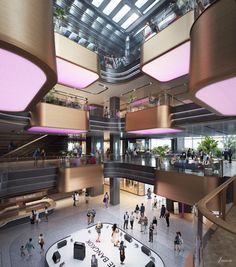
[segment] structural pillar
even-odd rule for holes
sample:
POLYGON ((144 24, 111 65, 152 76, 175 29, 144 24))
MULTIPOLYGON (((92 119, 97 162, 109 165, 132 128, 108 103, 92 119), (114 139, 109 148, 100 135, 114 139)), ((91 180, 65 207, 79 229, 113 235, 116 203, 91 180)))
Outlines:
POLYGON ((117 114, 120 110, 120 98, 118 97, 111 97, 110 100, 110 118, 117 118, 117 114))
POLYGON ((110 204, 112 205, 116 205, 120 204, 120 178, 110 178, 110 204))

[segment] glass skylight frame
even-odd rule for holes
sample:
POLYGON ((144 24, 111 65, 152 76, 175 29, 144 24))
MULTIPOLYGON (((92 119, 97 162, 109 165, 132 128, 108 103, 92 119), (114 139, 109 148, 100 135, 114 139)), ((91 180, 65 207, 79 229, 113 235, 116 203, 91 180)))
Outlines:
POLYGON ((161 1, 159 0, 155 0, 152 4, 147 7, 143 12, 143 14, 145 14, 150 10, 159 2, 161 1))
POLYGON ((104 14, 108 16, 112 13, 112 12, 118 5, 121 1, 122 0, 110 0, 110 1, 106 6, 103 11, 104 14))
POLYGON ((135 4, 136 7, 140 9, 141 7, 142 9, 142 6, 146 4, 148 1, 149 0, 137 0, 135 4))
POLYGON ((116 14, 112 19, 114 22, 118 23, 131 9, 131 7, 129 5, 125 4, 116 14))
POLYGON ((120 26, 125 30, 133 23, 140 17, 137 13, 134 13, 120 26))
POLYGON ((103 2, 105 0, 93 0, 92 3, 94 6, 98 8, 103 2))

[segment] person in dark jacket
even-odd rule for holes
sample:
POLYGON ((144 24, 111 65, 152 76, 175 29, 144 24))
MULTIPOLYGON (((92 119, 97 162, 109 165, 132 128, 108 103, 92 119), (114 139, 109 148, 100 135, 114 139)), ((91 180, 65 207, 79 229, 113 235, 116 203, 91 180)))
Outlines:
POLYGON ((126 246, 124 245, 124 241, 122 241, 121 240, 119 249, 120 253, 120 261, 122 265, 124 264, 125 256, 125 250, 126 246))
POLYGON ((168 228, 169 226, 169 222, 170 214, 168 210, 166 210, 165 217, 167 225, 168 228))
POLYGON ((143 202, 140 207, 140 214, 142 218, 144 215, 145 209, 145 205, 144 207, 143 202))
POLYGON ((163 205, 162 205, 160 213, 160 218, 164 218, 165 216, 166 211, 166 207, 163 205))

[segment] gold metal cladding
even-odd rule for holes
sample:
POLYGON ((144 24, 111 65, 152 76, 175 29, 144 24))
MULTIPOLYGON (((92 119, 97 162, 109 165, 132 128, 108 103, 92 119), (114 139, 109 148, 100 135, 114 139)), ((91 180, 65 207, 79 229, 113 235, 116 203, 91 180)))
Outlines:
POLYGON ((88 165, 84 166, 71 168, 65 168, 60 170, 60 173, 58 187, 59 192, 71 192, 75 190, 78 190, 91 187, 95 187, 103 185, 104 182, 103 169, 101 165, 88 165))
MULTIPOLYGON (((161 196, 180 202, 192 205, 196 203, 205 196, 213 190, 218 187, 219 179, 218 177, 210 176, 200 176, 192 174, 181 173, 169 171, 156 171, 156 176, 154 186, 154 193, 161 196)), ((214 210, 218 210, 219 206, 219 198, 215 197, 208 203, 210 209, 214 210)))
POLYGON ((57 57, 72 63, 86 69, 91 71, 99 75, 98 55, 94 52, 84 47, 65 37, 57 33, 55 33, 55 41, 56 55, 57 57))
POLYGON ((201 105, 214 112, 219 113, 195 97, 196 92, 207 85, 229 78, 236 76, 236 4, 235 0, 225 0, 223 1, 217 1, 207 8, 199 17, 195 22, 191 30, 191 46, 190 69, 189 92, 193 101, 201 105))
POLYGON ((87 111, 71 108, 56 105, 45 103, 39 103, 33 111, 32 110, 31 117, 31 126, 48 127, 60 128, 67 129, 72 129, 88 131, 89 129, 89 114, 87 111))
POLYGON ((170 106, 168 105, 161 105, 156 107, 142 110, 134 112, 130 112, 126 114, 126 118, 125 129, 127 131, 132 131, 149 129, 162 128, 171 128, 171 121, 170 106))
MULTIPOLYGON (((26 0, 22 1, 16 0, 1 0, 0 9, 0 47, 23 57, 34 63, 43 70, 47 77, 46 82, 31 102, 26 109, 32 108, 56 83, 57 80, 55 54, 54 35, 54 30, 52 14, 52 0, 42 1, 38 1, 26 0)), ((12 80, 16 74, 12 73, 12 80)))
MULTIPOLYGON (((190 30, 192 25, 194 21, 194 12, 190 11, 176 21, 171 24, 166 28, 146 41, 141 48, 141 67, 151 61, 157 58, 176 47, 189 40, 190 38, 190 30)), ((176 61, 174 64, 178 64, 176 61)))

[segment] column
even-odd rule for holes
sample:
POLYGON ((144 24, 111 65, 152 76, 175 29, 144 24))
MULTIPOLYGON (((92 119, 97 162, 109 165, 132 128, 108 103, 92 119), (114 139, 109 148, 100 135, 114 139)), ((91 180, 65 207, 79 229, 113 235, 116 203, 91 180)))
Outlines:
POLYGON ((177 151, 177 138, 172 138, 171 141, 171 151, 174 153, 178 152, 177 151))
POLYGON ((120 204, 120 178, 110 178, 110 204, 112 205, 116 205, 120 204))
POLYGON ((120 98, 118 97, 111 97, 110 100, 110 108, 109 110, 110 114, 110 118, 117 118, 116 114, 120 111, 120 98))

